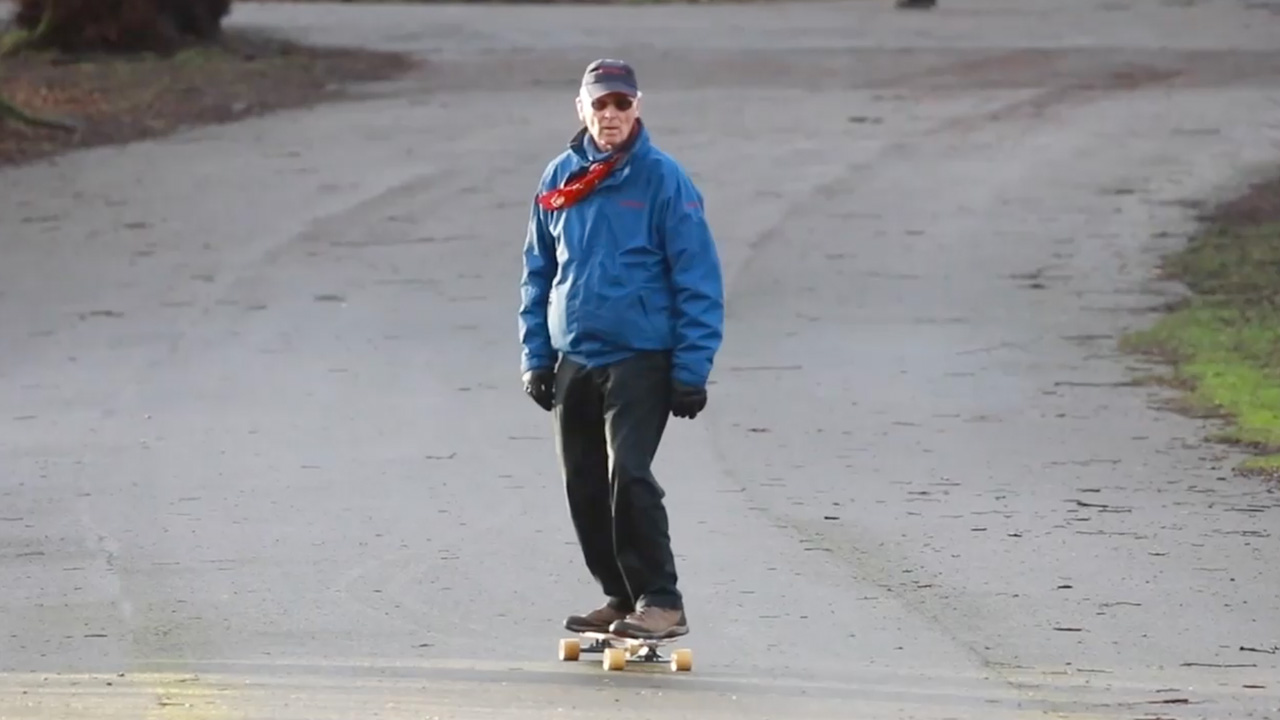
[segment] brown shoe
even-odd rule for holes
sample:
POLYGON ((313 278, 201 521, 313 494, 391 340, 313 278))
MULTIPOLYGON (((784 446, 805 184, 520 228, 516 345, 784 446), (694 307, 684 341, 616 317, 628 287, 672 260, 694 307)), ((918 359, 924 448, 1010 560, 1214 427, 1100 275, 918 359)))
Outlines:
POLYGON ((684 610, 647 606, 613 623, 609 628, 609 632, 622 637, 645 639, 662 639, 678 637, 687 634, 689 630, 686 616, 684 610))
POLYGON ((611 624, 626 617, 626 612, 606 604, 583 615, 572 615, 565 619, 564 625, 566 629, 576 632, 608 632, 611 624))

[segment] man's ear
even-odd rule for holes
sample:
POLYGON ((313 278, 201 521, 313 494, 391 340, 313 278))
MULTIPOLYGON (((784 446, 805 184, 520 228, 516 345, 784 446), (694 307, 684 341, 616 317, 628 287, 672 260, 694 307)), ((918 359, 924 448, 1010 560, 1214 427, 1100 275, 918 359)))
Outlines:
POLYGON ((575 107, 579 120, 585 123, 586 122, 583 101, 580 93, 579 95, 575 96, 575 107))

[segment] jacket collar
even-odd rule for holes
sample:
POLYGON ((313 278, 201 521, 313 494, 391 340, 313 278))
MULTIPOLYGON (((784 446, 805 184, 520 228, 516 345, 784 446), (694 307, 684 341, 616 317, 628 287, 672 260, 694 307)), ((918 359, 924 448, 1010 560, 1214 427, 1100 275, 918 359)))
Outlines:
POLYGON ((631 158, 646 151, 649 146, 649 135, 641 119, 637 117, 631 138, 620 147, 608 154, 592 158, 593 152, 588 148, 589 138, 587 128, 583 126, 569 141, 568 146, 581 165, 585 166, 613 155, 622 154, 621 160, 608 177, 600 185, 609 185, 619 182, 629 174, 631 158))

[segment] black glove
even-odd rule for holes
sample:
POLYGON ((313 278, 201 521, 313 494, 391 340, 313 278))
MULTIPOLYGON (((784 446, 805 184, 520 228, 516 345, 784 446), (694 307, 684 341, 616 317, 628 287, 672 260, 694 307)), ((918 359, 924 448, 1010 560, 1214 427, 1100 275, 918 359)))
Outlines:
POLYGON ((707 403, 707 393, 705 388, 694 387, 675 382, 672 389, 671 406, 671 412, 675 417, 693 419, 704 409, 707 403))
POLYGON ((524 391, 537 404, 546 411, 552 411, 554 403, 555 370, 548 368, 529 370, 523 375, 524 391))

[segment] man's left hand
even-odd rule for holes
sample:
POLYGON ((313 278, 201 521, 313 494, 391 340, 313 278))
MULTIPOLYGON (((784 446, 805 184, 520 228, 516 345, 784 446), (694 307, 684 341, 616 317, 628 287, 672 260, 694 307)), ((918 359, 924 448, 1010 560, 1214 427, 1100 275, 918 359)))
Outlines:
POLYGON ((680 418, 693 419, 704 409, 707 403, 707 393, 705 388, 694 387, 675 382, 673 386, 671 402, 671 411, 674 416, 680 418))

